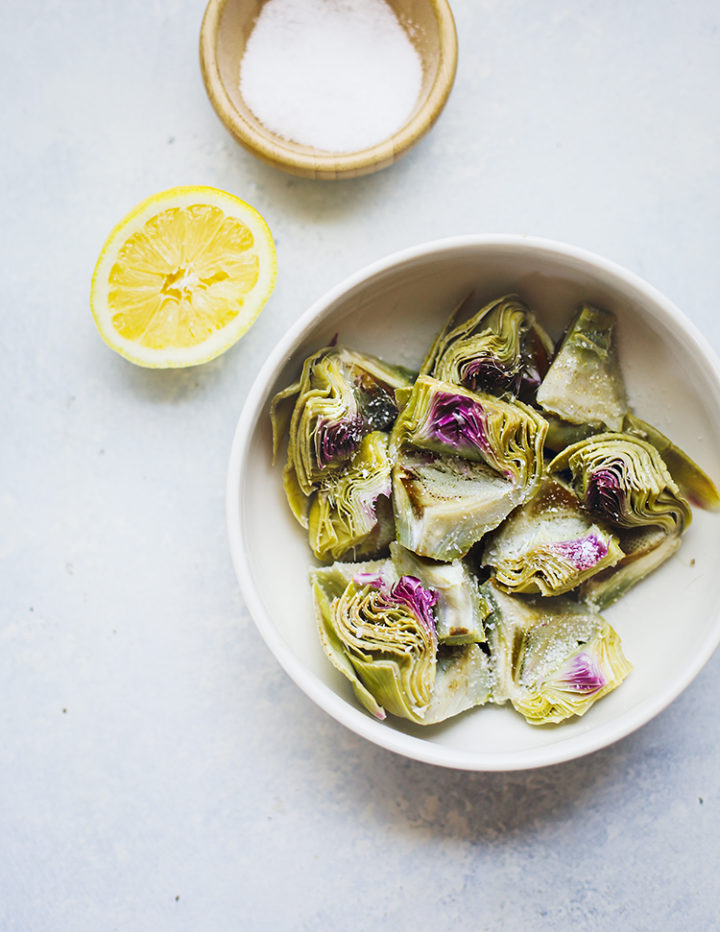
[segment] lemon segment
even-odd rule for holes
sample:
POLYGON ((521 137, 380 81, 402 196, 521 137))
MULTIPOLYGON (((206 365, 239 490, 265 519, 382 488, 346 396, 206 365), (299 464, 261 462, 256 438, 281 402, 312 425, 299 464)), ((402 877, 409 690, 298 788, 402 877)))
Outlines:
POLYGON ((143 201, 114 228, 103 247, 93 275, 91 290, 91 309, 101 336, 110 347, 135 364, 158 368, 189 366, 212 360, 235 343, 253 323, 274 288, 277 266, 275 248, 268 226, 257 211, 237 197, 211 187, 194 186, 169 189, 143 201))

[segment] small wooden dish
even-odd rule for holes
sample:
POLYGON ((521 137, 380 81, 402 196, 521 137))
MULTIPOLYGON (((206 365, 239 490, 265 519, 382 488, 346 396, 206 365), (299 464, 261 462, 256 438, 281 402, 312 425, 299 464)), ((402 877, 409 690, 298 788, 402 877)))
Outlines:
POLYGON ((453 17, 447 0, 387 0, 419 53, 423 66, 423 81, 417 105, 409 120, 398 132, 379 144, 352 153, 330 153, 289 141, 267 129, 253 114, 244 101, 239 88, 240 66, 246 43, 264 0, 209 0, 200 31, 200 60, 203 78, 208 95, 221 120, 234 137, 247 149, 266 162, 295 175, 328 180, 356 177, 374 172, 393 164, 425 135, 440 115, 452 87, 457 65, 457 38, 453 17))

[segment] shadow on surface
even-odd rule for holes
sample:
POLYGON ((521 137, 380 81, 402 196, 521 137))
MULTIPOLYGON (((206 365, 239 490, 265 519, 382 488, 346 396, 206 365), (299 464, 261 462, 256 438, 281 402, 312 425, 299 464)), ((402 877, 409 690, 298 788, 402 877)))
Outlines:
MULTIPOLYGON (((565 823, 619 792, 641 751, 636 736, 630 736, 619 743, 578 760, 527 771, 478 773, 445 769, 405 759, 377 748, 357 747, 351 752, 358 755, 358 767, 343 767, 355 786, 345 788, 358 811, 373 812, 373 818, 400 832, 405 830, 472 843, 501 843, 518 835, 527 836, 553 823, 565 823)), ((348 743, 356 744, 360 739, 348 736, 348 743)))
MULTIPOLYGON (((344 180, 316 180, 292 175, 257 160, 250 162, 238 161, 233 169, 238 178, 233 190, 242 191, 248 189, 248 174, 262 191, 266 201, 282 211, 286 222, 288 217, 297 222, 324 222, 332 225, 344 221, 351 215, 360 211, 369 212, 378 201, 381 205, 403 180, 403 175, 413 171, 413 153, 411 152, 397 163, 370 175, 344 180)), ((274 230, 272 212, 268 211, 266 219, 274 230)))
POLYGON ((233 347, 226 354, 206 363, 185 368, 154 369, 141 367, 120 358, 113 360, 113 377, 118 383, 122 382, 123 389, 130 392, 140 400, 156 405, 170 404, 191 400, 221 381, 232 359, 233 347))

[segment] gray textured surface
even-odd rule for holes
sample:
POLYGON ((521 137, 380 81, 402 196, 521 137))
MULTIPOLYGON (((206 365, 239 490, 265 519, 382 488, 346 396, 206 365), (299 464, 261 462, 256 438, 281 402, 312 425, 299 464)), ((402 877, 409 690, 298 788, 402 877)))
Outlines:
POLYGON ((0 926, 3 930, 312 929, 707 929, 718 928, 720 655, 667 711, 624 742, 583 760, 536 772, 486 775, 449 772, 401 759, 361 741, 311 705, 268 655, 240 598, 227 551, 224 517, 224 474, 236 416, 267 350, 311 301, 347 274, 397 248, 460 232, 521 232, 565 240, 606 255, 646 277, 678 304, 720 350, 719 296, 720 14, 716 3, 455 1, 461 64, 448 108, 430 136, 400 164, 374 177, 333 185, 293 179, 257 163, 228 137, 205 98, 196 60, 201 1, 10 3, 0 39, 3 98, 2 185, 3 333, 0 520, 0 722, 0 926), (276 292, 252 332, 226 357, 195 371, 157 373, 134 368, 104 348, 86 307, 90 274, 106 232, 138 199, 179 182, 217 185, 239 194, 262 211, 277 238, 280 275, 276 292))

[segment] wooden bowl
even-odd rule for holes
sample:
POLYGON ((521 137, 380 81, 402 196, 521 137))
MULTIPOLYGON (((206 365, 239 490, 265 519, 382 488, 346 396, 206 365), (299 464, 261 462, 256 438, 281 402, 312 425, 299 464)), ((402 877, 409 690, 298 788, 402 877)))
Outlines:
POLYGON ((422 86, 416 107, 405 125, 385 141, 362 150, 348 153, 332 153, 289 141, 267 129, 250 110, 240 93, 240 66, 246 43, 265 0, 209 0, 200 31, 200 60, 203 78, 208 95, 219 117, 234 137, 251 152, 268 163, 293 174, 327 180, 349 178, 371 173, 391 165, 424 136, 439 116, 450 92, 455 76, 457 61, 457 39, 453 17, 447 0, 387 0, 419 53, 423 67, 422 86))

